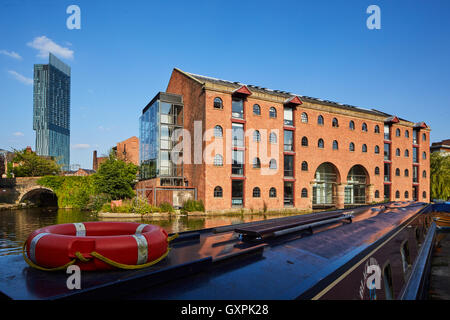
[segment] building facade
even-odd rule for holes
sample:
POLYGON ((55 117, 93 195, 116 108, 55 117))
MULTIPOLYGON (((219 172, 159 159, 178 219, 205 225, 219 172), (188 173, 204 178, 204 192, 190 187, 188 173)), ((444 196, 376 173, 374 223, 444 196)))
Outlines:
POLYGON ((443 155, 450 155, 450 139, 446 139, 439 142, 432 143, 430 150, 432 152, 438 152, 442 154, 443 155))
POLYGON ((135 136, 132 137, 127 139, 123 141, 117 143, 116 147, 114 149, 116 153, 117 158, 124 161, 128 163, 132 163, 136 165, 139 165, 139 139, 135 136))
POLYGON ((36 132, 36 152, 38 155, 54 157, 57 163, 62 165, 63 170, 68 170, 70 163, 70 83, 71 79, 70 72, 70 67, 65 64, 50 53, 48 64, 34 64, 34 71, 33 108, 33 128, 36 132))
MULTIPOLYGON (((180 186, 194 188, 208 211, 228 210, 233 208, 253 210, 294 208, 303 209, 351 206, 387 200, 429 201, 429 146, 430 130, 424 122, 416 123, 376 110, 370 110, 277 90, 201 76, 174 69, 165 94, 179 100, 175 105, 182 105, 181 118, 176 119, 182 131, 182 150, 177 149, 166 154, 178 139, 171 136, 174 131, 166 130, 162 135, 157 108, 149 113, 148 120, 144 119, 151 107, 146 107, 141 118, 141 165, 149 165, 149 174, 144 173, 138 186, 152 185, 159 187, 180 186), (167 168, 163 161, 179 154, 183 160, 181 164, 167 168), (163 140, 172 142, 165 150, 161 144, 163 140), (161 176, 168 172, 171 180, 161 176)), ((152 105, 159 100, 155 97, 152 105)))

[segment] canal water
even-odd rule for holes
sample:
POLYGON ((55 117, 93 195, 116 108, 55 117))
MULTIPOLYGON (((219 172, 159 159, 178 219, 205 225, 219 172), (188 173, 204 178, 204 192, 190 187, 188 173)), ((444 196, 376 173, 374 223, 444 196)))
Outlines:
POLYGON ((100 218, 94 213, 72 209, 42 208, 30 208, 26 209, 4 211, 0 211, 0 256, 21 254, 22 247, 23 243, 27 238, 31 232, 42 227, 56 224, 80 222, 95 221, 128 221, 159 225, 165 229, 168 233, 202 229, 221 226, 268 219, 286 216, 286 214, 272 214, 268 215, 260 214, 241 214, 218 216, 187 216, 155 217, 152 219, 104 219, 100 218))

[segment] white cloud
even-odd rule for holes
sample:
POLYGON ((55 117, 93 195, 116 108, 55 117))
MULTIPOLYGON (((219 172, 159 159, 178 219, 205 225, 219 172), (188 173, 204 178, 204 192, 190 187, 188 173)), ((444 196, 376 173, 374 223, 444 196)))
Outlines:
POLYGON ((76 149, 86 149, 90 148, 90 145, 88 144, 76 144, 71 146, 73 147, 71 148, 76 149))
POLYGON ((5 55, 13 58, 19 60, 23 59, 22 58, 19 54, 13 51, 1 50, 0 49, 0 54, 4 54, 5 55))
POLYGON ((111 129, 111 128, 100 126, 98 126, 98 130, 103 132, 108 131, 112 130, 111 129))
POLYGON ((15 79, 27 85, 32 85, 33 83, 33 79, 31 78, 26 77, 20 74, 15 71, 11 70, 9 70, 8 73, 15 77, 15 79))
POLYGON ((13 135, 15 136, 19 136, 17 137, 21 136, 24 136, 24 133, 20 132, 14 132, 13 135))
POLYGON ((74 51, 67 48, 59 45, 54 42, 50 39, 44 36, 34 38, 32 42, 27 43, 27 45, 35 49, 39 50, 38 57, 44 58, 48 57, 48 53, 50 52, 55 55, 64 58, 71 59, 72 61, 73 57, 74 51))

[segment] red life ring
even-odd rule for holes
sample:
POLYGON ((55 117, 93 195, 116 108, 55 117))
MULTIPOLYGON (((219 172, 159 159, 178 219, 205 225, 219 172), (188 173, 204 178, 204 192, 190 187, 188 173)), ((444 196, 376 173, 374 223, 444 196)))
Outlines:
POLYGON ((139 266, 158 259, 168 252, 168 234, 163 228, 153 225, 128 222, 86 222, 82 223, 72 223, 49 226, 33 231, 25 242, 28 259, 37 266, 49 269, 61 267, 77 259, 75 263, 82 270, 88 271, 113 269, 114 264, 133 265, 139 266), (99 260, 98 256, 105 257, 115 263, 112 264, 99 260), (82 260, 80 261, 80 252, 82 260))

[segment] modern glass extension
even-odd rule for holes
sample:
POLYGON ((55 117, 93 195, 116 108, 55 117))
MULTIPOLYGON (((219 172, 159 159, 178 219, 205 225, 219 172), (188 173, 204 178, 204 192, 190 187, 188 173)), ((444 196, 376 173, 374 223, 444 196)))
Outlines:
POLYGON ((140 180, 149 179, 159 177, 165 178, 164 182, 169 180, 172 185, 180 186, 183 185, 182 156, 182 151, 178 152, 173 152, 174 147, 179 143, 179 139, 175 139, 174 135, 177 129, 183 128, 183 105, 182 96, 160 92, 152 100, 143 111, 140 121, 140 163, 141 167, 140 174, 140 180))

